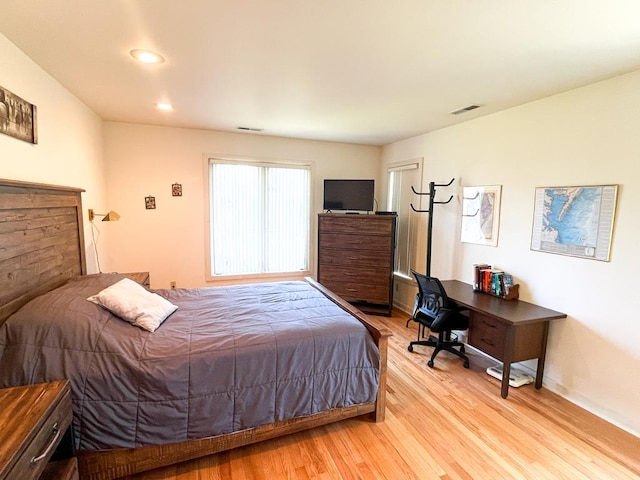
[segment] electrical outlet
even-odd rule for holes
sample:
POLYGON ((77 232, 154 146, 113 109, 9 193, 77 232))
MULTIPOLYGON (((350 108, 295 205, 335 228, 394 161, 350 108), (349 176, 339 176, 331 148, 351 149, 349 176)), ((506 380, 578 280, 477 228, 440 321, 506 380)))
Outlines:
POLYGON ((171 289, 175 289, 176 287, 176 281, 171 281, 170 283, 170 287, 171 289))

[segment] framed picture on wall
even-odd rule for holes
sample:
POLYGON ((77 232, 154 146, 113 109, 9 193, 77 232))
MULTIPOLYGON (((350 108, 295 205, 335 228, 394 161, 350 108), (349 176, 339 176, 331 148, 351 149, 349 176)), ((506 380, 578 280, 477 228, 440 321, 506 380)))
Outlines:
POLYGON ((0 86, 0 133, 2 133, 30 143, 37 144, 37 110, 36 106, 31 104, 4 88, 0 86))
POLYGON ((461 238, 462 242, 493 246, 497 246, 498 241, 499 223, 501 199, 501 185, 493 185, 491 186, 469 186, 463 187, 461 238))
POLYGON ((617 199, 618 184, 593 186, 540 187, 535 189, 533 226, 532 231, 531 250, 560 254, 609 262, 617 199))

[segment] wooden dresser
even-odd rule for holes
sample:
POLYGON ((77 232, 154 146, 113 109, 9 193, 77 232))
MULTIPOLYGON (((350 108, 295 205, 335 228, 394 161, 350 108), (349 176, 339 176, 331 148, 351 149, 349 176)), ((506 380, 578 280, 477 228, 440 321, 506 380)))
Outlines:
POLYGON ((74 480, 78 478, 77 463, 73 453, 71 429, 72 415, 72 405, 69 385, 66 380, 25 386, 0 389, 0 424, 3 428, 0 432, 0 480, 8 480, 57 479, 74 480), (58 461, 50 462, 53 458, 58 461))
POLYGON ((393 279, 396 221, 397 215, 349 214, 326 213, 318 215, 318 269, 317 276, 320 283, 364 312, 390 316, 393 302, 393 279))

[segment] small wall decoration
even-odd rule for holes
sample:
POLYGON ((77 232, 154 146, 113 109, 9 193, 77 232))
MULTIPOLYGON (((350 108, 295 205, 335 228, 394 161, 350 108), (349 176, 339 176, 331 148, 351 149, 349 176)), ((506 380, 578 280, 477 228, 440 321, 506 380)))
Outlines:
POLYGON ((178 183, 174 183, 173 185, 172 183, 172 196, 182 196, 182 185, 178 183))
POLYGON ((156 204, 155 197, 153 196, 149 196, 145 197, 145 208, 148 209, 156 209, 156 204))
POLYGON ((37 110, 36 106, 29 103, 4 88, 0 87, 0 132, 5 134, 30 143, 37 144, 37 110))
POLYGON ((499 221, 501 198, 501 185, 494 185, 492 186, 471 186, 463 188, 461 242, 473 243, 492 246, 497 246, 498 241, 499 221))
POLYGON ((541 187, 535 189, 535 197, 531 249, 539 251, 573 256, 604 261, 609 261, 617 198, 618 185, 541 187))

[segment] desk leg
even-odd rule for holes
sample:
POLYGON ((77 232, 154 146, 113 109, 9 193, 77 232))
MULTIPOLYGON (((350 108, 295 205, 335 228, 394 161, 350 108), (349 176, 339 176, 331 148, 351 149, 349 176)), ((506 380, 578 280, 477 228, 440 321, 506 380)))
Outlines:
POLYGON ((502 398, 507 398, 509 389, 509 381, 511 364, 513 360, 513 356, 515 339, 515 327, 511 326, 507 329, 506 342, 504 351, 503 370, 502 375, 501 394, 502 398))
POLYGON ((549 320, 544 323, 544 329, 542 337, 542 343, 540 351, 540 355, 538 358, 536 373, 535 386, 536 389, 540 389, 542 386, 543 375, 545 362, 547 342, 548 336, 549 324, 549 320))
POLYGON ((510 362, 505 361, 503 364, 502 382, 501 387, 501 394, 502 398, 507 398, 508 395, 509 385, 510 368, 511 366, 510 362))

